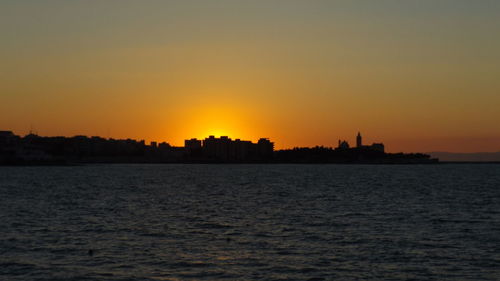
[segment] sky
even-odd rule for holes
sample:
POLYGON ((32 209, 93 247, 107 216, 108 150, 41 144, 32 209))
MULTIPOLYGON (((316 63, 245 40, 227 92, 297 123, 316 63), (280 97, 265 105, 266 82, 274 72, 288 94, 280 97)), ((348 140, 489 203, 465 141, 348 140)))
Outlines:
POLYGON ((413 1, 395 0, 298 1, 294 0, 198 0, 167 1, 153 0, 73 0, 0 0, 0 130, 11 130, 21 135, 34 131, 43 136, 97 135, 105 137, 143 139, 147 141, 166 141, 173 145, 182 145, 186 138, 227 135, 255 141, 261 137, 268 137, 280 148, 322 145, 335 147, 340 138, 353 143, 358 130, 364 137, 365 143, 384 142, 388 152, 421 152, 440 151, 463 152, 500 151, 500 0, 426 0, 413 1))

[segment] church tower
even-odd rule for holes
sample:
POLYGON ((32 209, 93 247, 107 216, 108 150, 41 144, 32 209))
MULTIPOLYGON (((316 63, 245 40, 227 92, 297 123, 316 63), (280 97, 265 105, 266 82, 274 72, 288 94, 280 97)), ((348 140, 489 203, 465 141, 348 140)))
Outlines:
POLYGON ((363 147, 362 146, 362 137, 359 131, 358 134, 356 138, 356 146, 359 148, 363 147))

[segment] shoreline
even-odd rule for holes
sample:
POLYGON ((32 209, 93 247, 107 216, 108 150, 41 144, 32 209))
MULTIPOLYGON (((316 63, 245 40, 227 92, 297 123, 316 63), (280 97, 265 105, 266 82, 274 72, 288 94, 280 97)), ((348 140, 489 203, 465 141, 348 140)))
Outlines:
POLYGON ((96 165, 212 165, 216 166, 221 165, 276 165, 344 165, 349 166, 356 165, 367 166, 372 165, 381 166, 386 165, 390 166, 401 165, 472 165, 499 165, 500 161, 483 162, 475 161, 462 162, 458 161, 438 161, 440 162, 418 163, 341 163, 331 163, 309 162, 300 163, 298 162, 266 162, 268 163, 260 162, 95 162, 73 163, 18 163, 0 164, 0 167, 78 167, 96 165))

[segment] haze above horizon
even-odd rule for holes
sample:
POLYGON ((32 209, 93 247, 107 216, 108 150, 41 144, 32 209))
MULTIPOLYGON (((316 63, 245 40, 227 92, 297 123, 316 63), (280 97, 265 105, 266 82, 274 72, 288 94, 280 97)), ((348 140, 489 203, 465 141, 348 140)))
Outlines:
POLYGON ((250 140, 267 137, 275 141, 277 149, 298 146, 335 146, 339 138, 354 142, 355 133, 361 131, 368 142, 384 142, 389 152, 438 151, 465 152, 500 151, 500 36, 500 2, 491 0, 477 1, 454 0, 432 1, 232 1, 228 0, 210 1, 95 1, 26 1, 0 1, 0 130, 12 130, 18 134, 26 134, 32 126, 42 135, 97 135, 105 137, 144 139, 148 141, 164 141, 180 146, 186 138, 227 135, 250 140))

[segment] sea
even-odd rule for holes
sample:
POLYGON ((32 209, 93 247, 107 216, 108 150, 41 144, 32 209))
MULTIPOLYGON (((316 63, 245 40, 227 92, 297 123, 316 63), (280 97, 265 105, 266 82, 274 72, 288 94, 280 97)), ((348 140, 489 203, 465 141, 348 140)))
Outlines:
POLYGON ((370 165, 280 165, 115 164, 103 165, 20 167, 0 167, 0 280, 320 280, 500 280, 500 164, 370 165))

